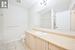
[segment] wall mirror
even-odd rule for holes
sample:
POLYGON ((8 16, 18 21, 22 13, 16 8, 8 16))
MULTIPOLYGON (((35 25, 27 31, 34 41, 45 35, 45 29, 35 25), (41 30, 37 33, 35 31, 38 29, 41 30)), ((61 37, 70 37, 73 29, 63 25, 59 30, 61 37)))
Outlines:
POLYGON ((39 12, 40 18, 40 25, 38 26, 45 28, 57 30, 61 31, 70 32, 75 32, 75 5, 73 3, 73 6, 69 9, 68 9, 61 11, 57 11, 54 9, 45 9, 39 12))

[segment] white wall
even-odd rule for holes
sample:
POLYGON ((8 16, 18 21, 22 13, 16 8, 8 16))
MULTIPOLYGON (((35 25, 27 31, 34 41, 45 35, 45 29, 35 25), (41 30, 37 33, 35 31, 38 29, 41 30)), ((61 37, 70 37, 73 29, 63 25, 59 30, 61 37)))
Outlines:
POLYGON ((2 40, 2 39, 3 34, 2 36, 3 31, 2 33, 3 29, 3 20, 2 11, 0 11, 0 40, 2 40))
POLYGON ((20 39, 24 33, 27 29, 27 24, 28 24, 27 20, 28 14, 27 9, 23 8, 22 7, 10 4, 9 3, 9 8, 7 9, 3 9, 3 15, 4 13, 3 20, 3 25, 4 33, 3 31, 4 37, 5 42, 14 41, 12 40, 20 39))
POLYGON ((30 15, 29 13, 30 18, 29 22, 30 28, 34 27, 37 26, 35 27, 39 26, 40 22, 39 14, 38 13, 35 9, 36 8, 32 8, 31 10, 30 8, 30 15))

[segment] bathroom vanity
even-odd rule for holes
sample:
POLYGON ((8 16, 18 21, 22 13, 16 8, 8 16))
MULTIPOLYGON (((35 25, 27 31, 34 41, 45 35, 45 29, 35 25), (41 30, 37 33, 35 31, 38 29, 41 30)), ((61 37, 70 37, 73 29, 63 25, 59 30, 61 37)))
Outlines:
POLYGON ((29 50, 75 50, 75 36, 73 35, 61 34, 64 32, 61 33, 57 31, 49 31, 48 29, 36 28, 38 29, 33 29, 29 31, 27 31, 25 35, 26 35, 25 38, 25 42, 24 43, 29 50))

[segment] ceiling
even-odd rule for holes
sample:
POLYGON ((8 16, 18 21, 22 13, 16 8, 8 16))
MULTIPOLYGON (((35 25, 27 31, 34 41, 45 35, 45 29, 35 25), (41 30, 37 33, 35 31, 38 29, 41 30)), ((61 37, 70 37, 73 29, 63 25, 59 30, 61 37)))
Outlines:
MULTIPOLYGON (((72 0, 48 0, 51 8, 53 8, 58 11, 61 11, 67 9, 70 5, 72 0)), ((21 1, 20 5, 26 7, 26 8, 30 8, 34 5, 35 5, 42 0, 19 0, 21 1)), ((10 3, 14 3, 15 4, 17 0, 9 0, 10 3)))
MULTIPOLYGON (((36 3, 37 3, 38 0, 19 0, 22 2, 18 4, 22 6, 23 6, 27 8, 29 8, 36 3)), ((8 0, 10 4, 17 4, 17 0, 8 0)))
POLYGON ((72 0, 52 0, 50 3, 50 7, 57 11, 61 11, 68 10, 71 5, 72 0))

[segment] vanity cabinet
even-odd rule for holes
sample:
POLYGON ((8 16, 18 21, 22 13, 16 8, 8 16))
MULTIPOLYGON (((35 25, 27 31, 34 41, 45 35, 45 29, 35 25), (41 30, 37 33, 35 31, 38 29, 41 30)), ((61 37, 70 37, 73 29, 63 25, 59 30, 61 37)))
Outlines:
POLYGON ((37 38, 37 37, 32 35, 28 33, 27 35, 26 33, 25 43, 30 49, 31 50, 48 50, 48 43, 45 43, 47 42, 42 40, 42 39, 37 38))
POLYGON ((36 36, 29 33, 26 33, 25 43, 28 48, 30 48, 30 50, 67 50, 65 49, 64 49, 53 44, 48 42, 49 41, 46 41, 36 36))

